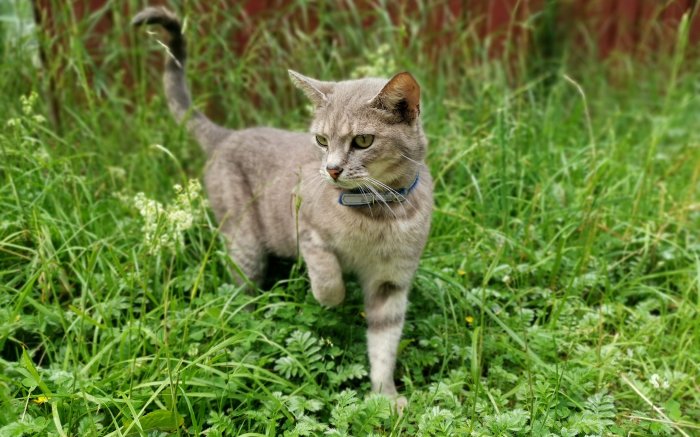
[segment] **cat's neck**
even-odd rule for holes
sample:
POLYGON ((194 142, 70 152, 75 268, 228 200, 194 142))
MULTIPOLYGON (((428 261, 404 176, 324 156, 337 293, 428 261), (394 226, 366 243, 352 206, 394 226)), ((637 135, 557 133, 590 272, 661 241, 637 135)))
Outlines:
POLYGON ((396 191, 407 190, 415 184, 418 174, 418 169, 415 169, 414 171, 397 179, 386 184, 392 190, 396 191))
POLYGON ((422 164, 415 163, 408 168, 401 175, 394 179, 384 183, 393 190, 400 191, 398 190, 407 189, 414 184, 422 166, 422 164))

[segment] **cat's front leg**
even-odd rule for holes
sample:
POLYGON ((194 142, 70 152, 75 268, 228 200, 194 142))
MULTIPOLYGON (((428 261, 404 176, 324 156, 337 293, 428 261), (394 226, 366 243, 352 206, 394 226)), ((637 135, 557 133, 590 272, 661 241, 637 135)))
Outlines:
MULTIPOLYGON (((367 322, 367 330, 368 352, 370 364, 370 377, 373 391, 392 397, 396 397, 397 393, 393 378, 398 347, 402 332, 407 304, 409 285, 400 284, 392 281, 375 281, 375 283, 365 286, 365 310, 367 322)), ((405 398, 400 398, 396 400, 400 409, 405 405, 405 398)))
POLYGON ((303 230, 300 235, 300 248, 301 254, 305 261, 310 279, 312 292, 317 301, 322 305, 331 307, 336 306, 343 302, 345 295, 345 287, 342 276, 342 270, 337 257, 334 253, 315 231, 311 230, 303 230))

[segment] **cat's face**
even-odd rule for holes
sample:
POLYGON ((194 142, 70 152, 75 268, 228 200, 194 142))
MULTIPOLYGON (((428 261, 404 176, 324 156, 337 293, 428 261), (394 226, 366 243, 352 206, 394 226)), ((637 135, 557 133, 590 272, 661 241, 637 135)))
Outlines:
POLYGON ((419 118, 420 87, 409 73, 400 73, 388 81, 384 79, 365 79, 337 82, 323 82, 308 78, 290 71, 291 76, 296 85, 304 91, 315 106, 315 112, 311 127, 312 140, 320 153, 321 159, 319 172, 327 182, 342 188, 350 189, 369 185, 382 190, 384 185, 393 186, 414 178, 416 174, 416 164, 424 159, 426 144, 419 118))

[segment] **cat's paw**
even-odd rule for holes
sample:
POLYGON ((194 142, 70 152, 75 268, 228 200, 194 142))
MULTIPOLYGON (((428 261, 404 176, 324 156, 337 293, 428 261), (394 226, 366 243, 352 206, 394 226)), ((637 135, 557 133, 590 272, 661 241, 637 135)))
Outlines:
POLYGON ((399 416, 402 416, 404 411, 407 407, 408 405, 408 401, 406 397, 402 396, 395 396, 393 400, 394 406, 396 411, 399 416))
POLYGON ((316 300, 324 307, 334 307, 340 305, 344 301, 345 295, 345 288, 343 284, 341 284, 334 287, 330 286, 322 286, 312 287, 312 292, 316 300))

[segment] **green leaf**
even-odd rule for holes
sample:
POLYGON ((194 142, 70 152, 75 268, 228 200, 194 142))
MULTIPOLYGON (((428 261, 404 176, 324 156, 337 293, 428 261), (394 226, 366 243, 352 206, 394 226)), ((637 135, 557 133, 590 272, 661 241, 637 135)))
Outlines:
POLYGON ((0 428, 0 437, 19 437, 25 435, 38 435, 42 432, 45 431, 49 423, 47 419, 43 417, 37 417, 24 421, 20 421, 14 422, 0 428))
MULTIPOLYGON (((24 348, 20 362, 23 368, 25 368, 29 374, 27 379, 31 379, 41 390, 45 395, 51 397, 52 393, 46 384, 42 381, 40 376, 37 370, 27 352, 24 348)), ((25 384, 24 379, 21 383, 25 384)))
MULTIPOLYGON (((165 410, 158 410, 149 413, 140 418, 139 421, 143 432, 157 431, 172 432, 176 431, 184 422, 184 418, 177 413, 165 410)), ((139 431, 136 426, 133 426, 127 435, 138 435, 139 431)), ((132 422, 130 421, 125 424, 125 429, 130 427, 132 422)))
POLYGON ((28 378, 24 378, 21 380, 21 384, 25 387, 31 389, 33 389, 38 386, 37 385, 33 378, 32 378, 26 377, 28 378))
POLYGON ((681 419, 682 415, 679 402, 674 400, 668 400, 664 405, 664 409, 666 410, 668 417, 675 421, 679 421, 681 419))

